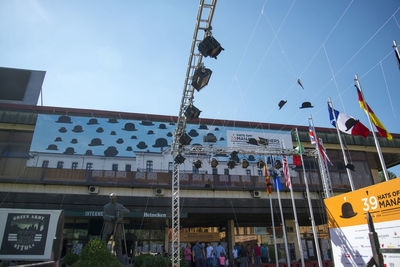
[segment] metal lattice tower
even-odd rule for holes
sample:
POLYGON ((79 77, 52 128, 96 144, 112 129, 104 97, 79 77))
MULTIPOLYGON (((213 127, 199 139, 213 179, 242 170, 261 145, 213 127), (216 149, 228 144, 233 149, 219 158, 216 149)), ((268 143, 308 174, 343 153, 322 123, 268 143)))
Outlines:
MULTIPOLYGON (((200 0, 200 3, 193 38, 186 75, 181 103, 176 128, 174 132, 174 137, 172 145, 172 154, 174 158, 179 154, 183 152, 183 147, 179 144, 179 139, 184 132, 185 134, 186 124, 186 118, 184 114, 185 109, 193 104, 193 100, 194 89, 191 85, 191 81, 196 67, 201 65, 203 56, 199 53, 195 53, 195 48, 207 35, 207 30, 211 29, 211 24, 217 0, 210 0, 207 4, 204 0, 200 0), (205 31, 202 39, 197 38, 201 30, 205 31)), ((172 211, 172 237, 172 267, 180 267, 180 202, 179 165, 175 161, 172 179, 172 190, 171 195, 172 201, 171 205, 172 211)))

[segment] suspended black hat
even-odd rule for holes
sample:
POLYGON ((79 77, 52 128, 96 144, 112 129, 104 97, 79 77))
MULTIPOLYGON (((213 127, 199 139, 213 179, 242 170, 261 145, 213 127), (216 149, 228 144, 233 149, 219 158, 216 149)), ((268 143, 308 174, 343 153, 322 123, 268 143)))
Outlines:
POLYGON ((281 100, 278 105, 279 107, 280 110, 287 102, 288 101, 282 100, 281 100))
POLYGON ((349 163, 345 165, 346 168, 352 170, 350 171, 355 171, 355 166, 353 164, 349 163))
POLYGON ((309 108, 313 108, 312 104, 309 102, 303 102, 301 107, 300 108, 300 109, 309 108))

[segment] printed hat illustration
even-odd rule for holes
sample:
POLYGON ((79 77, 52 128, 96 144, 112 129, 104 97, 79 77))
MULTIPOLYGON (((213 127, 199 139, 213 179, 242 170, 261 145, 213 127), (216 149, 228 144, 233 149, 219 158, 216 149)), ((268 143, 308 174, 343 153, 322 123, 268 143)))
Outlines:
POLYGON ((61 142, 62 140, 62 138, 60 137, 56 137, 55 142, 61 142))
POLYGON ((72 131, 76 133, 80 133, 83 132, 83 127, 81 125, 78 125, 74 126, 74 127, 72 131))
POLYGON ((150 130, 146 133, 149 135, 155 134, 154 133, 154 131, 150 130))
POLYGON ((72 144, 77 144, 78 142, 79 141, 75 138, 74 137, 71 141, 72 144))
POLYGON ((137 129, 135 129, 135 124, 133 123, 127 123, 123 126, 125 127, 121 129, 123 130, 128 131, 137 131, 137 129))
POLYGON ((117 155, 119 153, 115 146, 111 146, 109 147, 104 151, 104 155, 107 157, 113 157, 117 155))
POLYGON ((168 137, 172 137, 173 136, 171 132, 168 132, 167 135, 168 137))
POLYGON ((75 154, 74 148, 73 147, 70 147, 66 148, 66 150, 62 153, 65 154, 71 155, 75 154))
POLYGON ((213 143, 217 142, 217 138, 216 137, 213 133, 209 133, 205 136, 203 136, 203 142, 213 142, 213 143))
POLYGON ((97 133, 101 133, 105 131, 104 130, 102 127, 98 127, 96 130, 97 133))
POLYGON ((141 121, 141 123, 140 124, 144 126, 153 126, 154 125, 152 121, 148 121, 144 120, 146 121, 141 121))
POLYGON ((148 147, 147 146, 145 142, 142 141, 138 143, 136 147, 140 149, 144 149, 148 147))
POLYGON ((165 124, 161 123, 158 128, 161 129, 167 129, 165 124))
POLYGON ((195 130, 193 129, 189 131, 188 135, 192 137, 196 137, 200 134, 195 130))
POLYGON ((248 161, 255 161, 255 157, 253 155, 249 155, 248 157, 248 161))
POLYGON ((224 141, 225 140, 224 137, 222 137, 218 140, 220 141, 224 141))
POLYGON ((108 118, 110 119, 106 122, 111 123, 118 123, 117 119, 113 118, 108 118))
POLYGON ((175 122, 170 122, 169 125, 175 125, 175 122))
POLYGON ((137 139, 137 136, 133 135, 129 138, 132 139, 137 139))
POLYGON ((216 126, 215 131, 219 131, 219 128, 217 127, 216 126))
POLYGON ((85 155, 87 155, 92 156, 93 154, 92 150, 86 150, 85 155))
POLYGON ((115 131, 111 131, 110 135, 116 135, 116 132, 115 131))
POLYGON ((204 130, 208 130, 208 129, 207 125, 203 124, 201 124, 198 129, 204 130))
POLYGON ((126 149, 126 151, 132 151, 132 147, 130 146, 129 145, 126 149))
POLYGON ((65 127, 61 127, 58 131, 62 133, 68 132, 67 131, 67 129, 65 127))
POLYGON ((99 138, 94 138, 90 141, 92 142, 88 145, 91 146, 101 146, 105 144, 102 144, 102 140, 99 138))
POLYGON ((256 139, 254 138, 249 138, 247 142, 249 144, 254 145, 258 145, 258 143, 256 139))
POLYGON ((72 123, 71 120, 72 119, 68 116, 62 115, 63 116, 59 116, 58 121, 57 119, 56 123, 72 123))
POLYGON ((49 146, 45 149, 48 150, 58 150, 58 149, 57 145, 53 144, 52 144, 48 145, 49 146))
POLYGON ((278 105, 279 106, 279 110, 288 102, 284 100, 281 100, 278 105))
POLYGON ((342 209, 342 215, 339 217, 344 218, 346 219, 351 218, 357 215, 358 214, 354 212, 351 203, 347 202, 345 202, 344 204, 343 202, 342 209))
POLYGON ((90 125, 99 124, 96 118, 92 118, 88 121, 87 125, 90 125))
POLYGON ((155 142, 155 144, 151 147, 167 147, 168 145, 168 141, 164 138, 158 138, 155 142))
POLYGON ((120 138, 115 142, 119 144, 125 143, 123 142, 125 141, 121 138, 120 138))
POLYGON ((301 107, 300 108, 300 109, 309 108, 313 108, 312 104, 309 102, 303 102, 301 107))

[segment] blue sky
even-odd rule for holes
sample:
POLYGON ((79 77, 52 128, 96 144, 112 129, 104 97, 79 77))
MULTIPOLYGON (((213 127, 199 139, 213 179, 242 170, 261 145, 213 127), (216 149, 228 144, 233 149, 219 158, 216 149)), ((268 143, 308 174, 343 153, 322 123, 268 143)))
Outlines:
MULTIPOLYGON (((200 92, 195 92, 195 105, 203 111, 200 117, 209 118, 303 125, 309 124, 307 118, 312 115, 316 126, 330 127, 326 103, 331 96, 336 108, 356 118, 368 126, 368 122, 364 112, 359 107, 353 83, 354 75, 358 72, 367 101, 387 129, 393 133, 400 133, 400 108, 397 103, 400 98, 400 74, 392 47, 393 40, 400 40, 400 2, 393 0, 378 1, 374 0, 299 1, 293 0, 279 0, 223 1, 219 0, 217 4, 213 21, 213 34, 225 49, 216 60, 208 58, 204 59, 205 65, 213 71, 209 85, 200 92), (315 108, 299 110, 303 101, 310 101, 315 108), (278 110, 277 104, 282 99, 289 101, 282 110, 278 110), (300 77, 305 89, 301 89, 296 82, 300 77)), ((199 2, 194 0, 105 1, 27 0, 2 0, 0 4, 0 50, 1 66, 47 71, 43 87, 44 105, 70 107, 169 115, 178 115, 186 70, 199 2)))

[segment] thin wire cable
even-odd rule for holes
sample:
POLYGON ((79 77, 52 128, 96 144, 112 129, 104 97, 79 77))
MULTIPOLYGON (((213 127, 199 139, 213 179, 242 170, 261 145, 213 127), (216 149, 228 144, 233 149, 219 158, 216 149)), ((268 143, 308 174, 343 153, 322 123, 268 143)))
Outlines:
POLYGON ((393 105, 391 96, 389 90, 388 85, 382 64, 381 60, 379 63, 381 69, 385 84, 386 90, 390 104, 392 109, 393 115, 396 119, 396 113, 395 115, 394 107, 393 105))
POLYGON ((400 25, 396 17, 394 15, 393 18, 395 20, 396 24, 400 30, 400 25))

